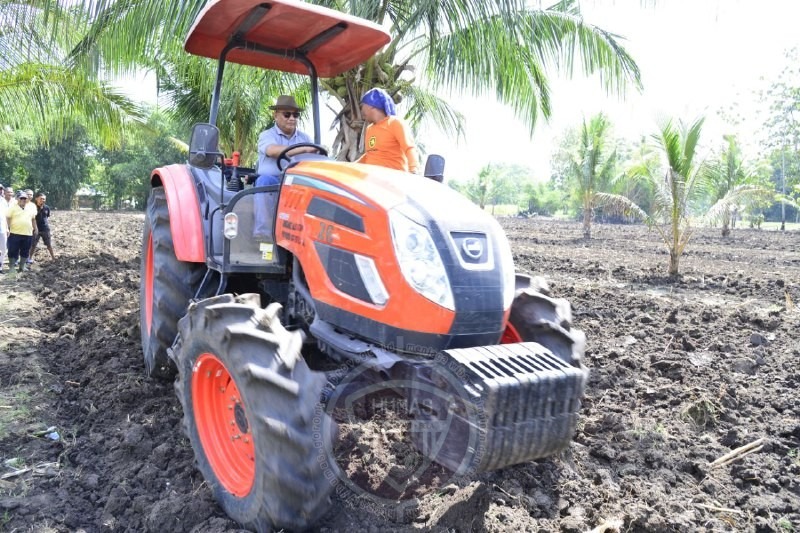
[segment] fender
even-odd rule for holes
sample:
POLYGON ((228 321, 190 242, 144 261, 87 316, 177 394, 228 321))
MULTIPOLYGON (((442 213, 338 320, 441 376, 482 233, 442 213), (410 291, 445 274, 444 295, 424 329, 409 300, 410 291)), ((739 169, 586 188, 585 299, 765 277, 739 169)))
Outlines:
POLYGON ((170 218, 170 227, 176 258, 180 261, 205 263, 205 258, 203 225, 194 181, 186 165, 174 164, 155 169, 151 175, 151 185, 155 186, 162 185, 165 191, 170 218))

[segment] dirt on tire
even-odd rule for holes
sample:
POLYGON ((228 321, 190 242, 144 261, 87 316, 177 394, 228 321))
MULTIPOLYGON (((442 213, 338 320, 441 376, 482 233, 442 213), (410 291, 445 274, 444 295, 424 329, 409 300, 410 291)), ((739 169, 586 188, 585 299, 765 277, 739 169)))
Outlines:
MULTIPOLYGON (((592 370, 574 443, 557 456, 470 477, 429 476, 396 505, 337 490, 332 512, 317 525, 318 531, 586 531, 599 527, 609 531, 795 531, 800 529, 800 340, 800 233, 735 228, 728 239, 712 229, 698 231, 681 260, 681 277, 666 277, 667 252, 655 233, 637 225, 594 225, 591 240, 583 240, 580 224, 549 219, 501 219, 511 241, 518 269, 547 278, 553 296, 571 301, 574 327, 587 334, 585 364, 592 370), (751 448, 715 465, 735 449, 752 444, 751 448)), ((54 261, 41 249, 31 271, 0 276, 0 531, 97 532, 234 532, 241 528, 224 515, 195 466, 194 455, 182 427, 182 411, 172 383, 145 377, 139 329, 139 253, 144 215, 135 213, 53 212, 54 261)), ((350 426, 351 451, 341 454, 341 472, 377 483, 391 468, 416 461, 390 417, 350 426)))

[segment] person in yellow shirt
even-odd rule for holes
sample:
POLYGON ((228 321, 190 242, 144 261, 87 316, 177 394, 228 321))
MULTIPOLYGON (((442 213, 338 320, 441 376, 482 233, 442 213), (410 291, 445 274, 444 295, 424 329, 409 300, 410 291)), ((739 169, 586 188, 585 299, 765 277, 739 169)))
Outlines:
POLYGON ((5 190, 4 186, 0 183, 0 274, 6 273, 3 269, 3 265, 5 261, 7 246, 8 232, 7 217, 8 205, 4 198, 5 190))
POLYGON ((25 265, 31 246, 33 235, 37 233, 37 226, 35 220, 35 213, 31 213, 31 209, 25 209, 29 200, 27 193, 21 191, 17 198, 17 202, 9 208, 6 214, 9 231, 9 235, 7 243, 7 252, 9 260, 9 269, 13 269, 15 264, 20 272, 25 268, 28 269, 31 267, 25 265))
POLYGON ((414 173, 418 172, 419 163, 416 146, 409 127, 402 119, 396 117, 396 109, 393 99, 384 89, 374 88, 366 92, 361 99, 361 112, 363 117, 369 124, 366 130, 364 145, 366 152, 356 161, 360 163, 372 164, 414 173))

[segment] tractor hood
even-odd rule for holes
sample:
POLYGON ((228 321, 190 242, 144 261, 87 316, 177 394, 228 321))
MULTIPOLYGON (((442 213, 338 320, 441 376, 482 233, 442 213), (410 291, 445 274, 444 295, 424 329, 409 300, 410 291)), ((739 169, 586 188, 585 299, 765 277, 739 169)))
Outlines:
POLYGON ((376 343, 388 343, 398 339, 434 350, 496 343, 502 333, 515 289, 513 258, 509 244, 497 220, 448 186, 428 178, 372 165, 317 160, 299 162, 286 171, 279 209, 280 230, 278 244, 299 255, 320 319, 376 343))
POLYGON ((354 163, 327 161, 306 161, 293 166, 286 175, 298 175, 314 178, 320 178, 329 183, 334 183, 342 187, 364 202, 387 212, 392 209, 405 204, 412 204, 427 213, 447 213, 447 218, 458 225, 469 225, 471 221, 483 218, 494 219, 476 205, 448 186, 425 177, 379 166, 354 163))

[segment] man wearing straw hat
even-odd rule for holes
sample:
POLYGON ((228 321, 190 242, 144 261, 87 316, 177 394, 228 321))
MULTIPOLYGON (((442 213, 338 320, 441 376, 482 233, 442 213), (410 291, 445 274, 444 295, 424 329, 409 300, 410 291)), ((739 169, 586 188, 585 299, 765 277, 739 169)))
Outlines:
MULTIPOLYGON (((314 142, 309 136, 297 128, 297 124, 303 110, 297 104, 293 96, 281 95, 270 109, 274 112, 274 126, 262 132, 258 139, 258 162, 256 170, 259 175, 254 185, 258 187, 279 184, 281 172, 277 165, 277 158, 286 147, 294 144, 314 142)), ((255 201, 255 219, 254 236, 259 239, 272 240, 272 215, 275 193, 259 194, 255 201)), ((291 151, 286 155, 293 156, 302 153, 317 152, 313 147, 301 147, 291 151)))

